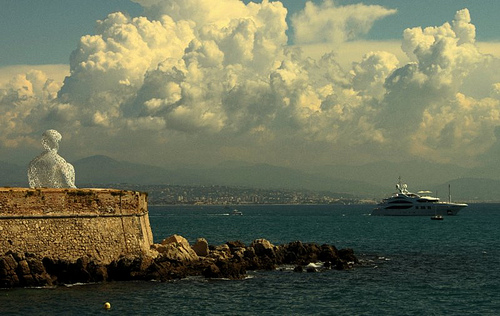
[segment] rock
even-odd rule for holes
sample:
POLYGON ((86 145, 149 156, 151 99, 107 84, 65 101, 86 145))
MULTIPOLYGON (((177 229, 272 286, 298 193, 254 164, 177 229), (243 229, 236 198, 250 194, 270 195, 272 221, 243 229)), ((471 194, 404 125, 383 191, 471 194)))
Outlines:
POLYGON ((318 258, 320 261, 327 262, 336 262, 338 259, 338 251, 334 246, 330 245, 323 244, 320 249, 320 254, 319 252, 318 258))
POLYGON ((228 261, 221 261, 223 262, 218 262, 217 264, 221 272, 223 278, 234 279, 243 279, 246 275, 246 271, 245 266, 244 264, 240 262, 228 261))
POLYGON ((231 249, 228 244, 223 244, 215 247, 215 251, 226 253, 226 254, 230 254, 231 253, 231 249))
POLYGON ((272 270, 283 264, 295 264, 294 272, 314 272, 332 268, 340 270, 349 269, 358 261, 352 249, 337 250, 333 245, 319 245, 312 243, 292 242, 288 244, 275 246, 266 239, 256 239, 248 247, 240 241, 233 241, 217 246, 208 245, 205 239, 199 238, 192 248, 183 236, 173 235, 166 239, 160 244, 153 244, 150 251, 123 256, 107 265, 102 264, 94 258, 84 257, 71 261, 45 257, 41 258, 34 254, 9 252, 0 257, 0 287, 5 288, 20 286, 39 286, 78 283, 136 280, 156 280, 163 281, 201 275, 210 278, 243 279, 246 275, 247 270, 272 270))
POLYGON ((197 254, 190 248, 184 248, 184 247, 173 244, 169 244, 160 249, 163 250, 158 249, 162 256, 163 256, 171 260, 185 262, 195 261, 199 260, 199 258, 197 254))
POLYGON ((321 248, 317 244, 313 243, 303 243, 299 241, 295 241, 290 243, 283 246, 281 251, 284 263, 299 263, 303 265, 306 265, 312 262, 320 261, 319 256, 320 258, 321 248))
POLYGON ((37 258, 29 258, 26 260, 29 266, 29 268, 32 274, 42 274, 46 273, 45 268, 43 265, 42 260, 41 260, 37 258))
POLYGON ((14 257, 13 258, 12 254, 8 254, 0 258, 0 269, 8 271, 8 272, 13 271, 17 268, 18 264, 14 257))
POLYGON ((209 252, 209 248, 207 240, 204 238, 198 238, 196 242, 192 247, 192 248, 197 255, 203 257, 204 257, 208 256, 209 252))
POLYGON ((204 270, 202 274, 207 278, 216 278, 237 279, 241 279, 245 277, 246 273, 245 266, 241 263, 234 262, 230 261, 222 260, 215 263, 211 265, 204 270))
POLYGON ((310 263, 312 262, 316 262, 320 259, 318 257, 320 253, 320 248, 317 244, 313 243, 306 243, 308 244, 304 244, 306 248, 307 258, 306 260, 310 263))
POLYGON ((57 284, 66 284, 83 283, 94 282, 90 274, 87 270, 87 265, 90 259, 86 257, 80 258, 76 261, 72 261, 59 259, 54 259, 45 257, 42 261, 45 268, 48 274, 52 277, 53 281, 57 284))
POLYGON ((236 248, 232 249, 232 252, 231 252, 234 259, 241 261, 245 256, 246 249, 244 248, 236 248))
POLYGON ((358 259, 357 258, 354 254, 354 253, 353 249, 349 248, 345 248, 347 249, 342 249, 338 251, 339 258, 342 260, 347 261, 345 262, 359 263, 358 259))
POLYGON ((244 252, 244 258, 254 258, 256 256, 255 249, 252 247, 247 247, 244 252))
POLYGON ((161 245, 152 245, 153 249, 155 249, 163 256, 171 260, 178 261, 183 261, 187 262, 194 261, 198 261, 199 258, 195 251, 191 248, 188 242, 184 237, 177 235, 173 235, 161 241, 161 245))
POLYGON ((305 255, 306 251, 305 247, 303 246, 302 242, 298 241, 295 241, 283 246, 282 250, 284 263, 291 264, 291 263, 295 263, 300 260, 298 259, 305 255))
POLYGON ((30 275, 31 273, 28 263, 26 260, 22 260, 18 262, 18 266, 16 270, 17 274, 20 275, 30 275))
POLYGON ((9 251, 7 254, 13 255, 11 256, 16 260, 14 261, 19 262, 25 259, 25 254, 23 253, 21 253, 9 251))
POLYGON ((20 286, 29 287, 50 285, 52 284, 51 276, 46 272, 41 260, 42 259, 36 257, 32 254, 28 254, 8 252, 8 254, 0 257, 0 287, 5 288, 20 286))
POLYGON ((246 248, 246 246, 242 241, 236 240, 238 241, 230 241, 226 243, 232 251, 235 249, 246 248))
POLYGON ((18 276, 16 272, 18 264, 17 262, 11 254, 7 254, 0 257, 0 287, 4 288, 8 288, 15 287, 20 285, 20 281, 18 276))
POLYGON ((93 282, 103 282, 107 280, 108 278, 108 272, 106 266, 105 266, 94 261, 90 261, 87 267, 87 270, 90 274, 92 278, 93 282))
POLYGON ((254 248, 257 256, 262 256, 264 255, 272 258, 275 257, 274 247, 275 246, 268 241, 269 240, 263 239, 257 239, 252 242, 250 246, 254 248))
POLYGON ((141 279, 139 272, 141 271, 142 261, 142 257, 136 256, 128 255, 130 256, 124 256, 112 262, 107 266, 107 270, 108 276, 110 280, 120 281, 133 280, 141 279))
MULTIPOLYGON (((38 286, 37 282, 36 281, 31 274, 28 274, 20 276, 20 284, 25 287, 31 287, 38 286)), ((19 275, 18 276, 19 278, 19 275)))
POLYGON ((196 266, 191 266, 192 263, 184 262, 174 262, 166 260, 162 260, 165 258, 159 257, 148 267, 145 276, 145 280, 152 280, 165 281, 184 278, 190 276, 199 275, 203 269, 196 266))
POLYGON ((183 237, 175 234, 165 239, 161 242, 162 245, 171 244, 180 244, 184 247, 186 248, 190 247, 189 242, 183 237))
POLYGON ((232 256, 239 261, 243 260, 243 259, 245 256, 246 249, 247 249, 245 244, 243 242, 239 241, 231 241, 226 243, 226 245, 228 245, 230 249, 232 256))
POLYGON ((213 247, 210 253, 210 258, 212 258, 216 261, 224 260, 228 260, 232 258, 232 256, 230 248, 227 244, 222 244, 224 245, 220 245, 213 247))
POLYGON ((214 263, 214 264, 209 265, 208 267, 203 270, 202 275, 206 278, 219 278, 221 274, 219 267, 214 263))

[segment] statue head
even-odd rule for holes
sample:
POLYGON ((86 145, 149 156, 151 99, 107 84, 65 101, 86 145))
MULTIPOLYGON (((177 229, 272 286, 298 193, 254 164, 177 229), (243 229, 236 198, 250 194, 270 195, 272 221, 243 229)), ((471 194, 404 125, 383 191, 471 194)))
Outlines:
POLYGON ((51 129, 46 131, 45 131, 42 136, 42 144, 45 150, 53 150, 57 151, 59 148, 59 143, 62 138, 61 134, 55 130, 51 129))

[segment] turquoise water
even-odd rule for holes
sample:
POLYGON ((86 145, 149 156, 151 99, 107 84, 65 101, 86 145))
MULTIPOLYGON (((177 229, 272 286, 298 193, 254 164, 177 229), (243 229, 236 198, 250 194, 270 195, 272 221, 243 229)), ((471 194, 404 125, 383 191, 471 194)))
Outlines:
POLYGON ((244 216, 229 216, 231 209, 201 206, 150 207, 150 219, 156 242, 176 232, 193 242, 199 237, 205 237, 211 245, 239 239, 247 244, 257 238, 265 238, 276 244, 299 240, 305 242, 330 243, 340 248, 351 247, 362 261, 361 265, 350 271, 329 271, 317 273, 294 273, 288 270, 251 272, 248 279, 236 281, 195 278, 163 283, 151 282, 117 282, 45 289, 28 289, 0 290, 0 315, 259 315, 500 315, 500 204, 473 204, 454 217, 447 217, 442 221, 431 221, 429 217, 369 217, 372 206, 237 206, 244 216), (103 303, 109 301, 113 307, 108 312, 102 309, 103 303))

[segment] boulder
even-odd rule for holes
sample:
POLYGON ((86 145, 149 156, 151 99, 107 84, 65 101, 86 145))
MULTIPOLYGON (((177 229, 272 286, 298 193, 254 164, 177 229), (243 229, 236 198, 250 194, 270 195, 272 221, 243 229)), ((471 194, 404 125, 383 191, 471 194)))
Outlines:
POLYGON ((230 241, 225 243, 230 247, 231 251, 233 251, 235 249, 245 248, 247 246, 241 241, 238 240, 234 241, 230 241))
POLYGON ((345 248, 338 251, 338 255, 340 258, 340 259, 345 261, 349 263, 359 263, 358 259, 357 258, 354 254, 354 253, 353 249, 349 248, 345 248))
POLYGON ((174 261, 179 261, 186 262, 197 261, 200 259, 196 253, 191 247, 188 242, 184 237, 177 235, 173 235, 161 241, 161 245, 153 245, 152 247, 158 251, 162 256, 174 261))
POLYGON ((243 259, 245 256, 246 249, 246 245, 242 242, 238 240, 236 241, 230 241, 225 244, 229 246, 233 258, 239 261, 243 260, 243 259))
POLYGON ((166 260, 161 256, 154 260, 151 264, 145 271, 145 279, 152 279, 160 281, 165 281, 184 278, 190 276, 198 275, 201 273, 201 269, 196 269, 197 265, 193 265, 189 262, 172 261, 166 260))
POLYGON ((320 261, 327 262, 336 262, 338 259, 338 250, 333 245, 329 245, 323 244, 320 251, 318 258, 320 261))
POLYGON ((252 258, 256 257, 255 249, 252 247, 247 247, 244 251, 244 258, 248 259, 252 259, 252 258))
POLYGON ((203 257, 204 257, 208 256, 209 252, 209 248, 207 240, 204 238, 198 238, 196 242, 192 247, 192 248, 197 255, 203 257))
POLYGON ((14 272, 18 265, 17 261, 15 259, 12 254, 8 254, 6 255, 1 257, 0 260, 0 268, 1 270, 5 270, 6 272, 10 273, 14 272))
POLYGON ((257 256, 267 256, 272 258, 275 257, 274 247, 275 246, 268 241, 269 240, 263 239, 257 239, 252 242, 250 246, 254 248, 257 256))
POLYGON ((29 270, 30 270, 32 274, 42 274, 46 273, 45 268, 41 260, 37 258, 29 258, 26 260, 29 266, 29 270))
POLYGON ((16 272, 18 264, 17 262, 11 254, 7 254, 0 257, 0 288, 8 288, 12 287, 19 286, 20 282, 19 278, 16 272))
POLYGON ((216 262, 217 263, 212 264, 203 270, 202 275, 207 278, 216 278, 237 279, 242 279, 246 276, 246 272, 244 264, 225 260, 221 260, 216 262))
POLYGON ((173 244, 179 244, 186 248, 189 248, 190 246, 188 240, 183 237, 179 235, 174 234, 169 237, 164 239, 161 243, 162 245, 173 244))
POLYGON ((107 273, 110 280, 121 281, 142 279, 139 275, 141 271, 142 263, 142 258, 138 256, 127 255, 123 256, 107 265, 107 273))
POLYGON ((18 275, 29 275, 31 274, 31 270, 30 270, 28 262, 26 260, 22 260, 18 262, 18 266, 16 270, 16 271, 18 275))
POLYGON ((205 268, 202 272, 202 275, 207 278, 220 278, 221 274, 221 272, 218 266, 214 263, 205 268))
POLYGON ((303 260, 298 260, 301 258, 306 254, 306 250, 304 246, 301 241, 295 241, 287 244, 282 247, 282 251, 284 263, 289 264, 293 263, 297 263, 303 260))
POLYGON ((223 244, 211 248, 210 255, 208 256, 216 261, 224 260, 228 260, 232 258, 232 256, 230 248, 227 244, 223 244))
POLYGON ((221 244, 223 245, 219 245, 215 247, 215 251, 221 252, 223 253, 230 254, 231 252, 231 248, 226 244, 221 244))

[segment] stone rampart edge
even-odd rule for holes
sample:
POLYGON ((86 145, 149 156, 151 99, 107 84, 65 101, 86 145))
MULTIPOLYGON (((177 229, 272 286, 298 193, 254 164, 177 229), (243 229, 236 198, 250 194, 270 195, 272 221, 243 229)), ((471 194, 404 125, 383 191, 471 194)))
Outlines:
POLYGON ((147 213, 140 213, 138 214, 79 214, 57 215, 16 215, 0 215, 0 220, 21 219, 54 219, 52 218, 58 219, 65 218, 63 219, 70 218, 87 218, 110 217, 114 217, 118 218, 123 217, 143 217, 149 214, 147 213))

